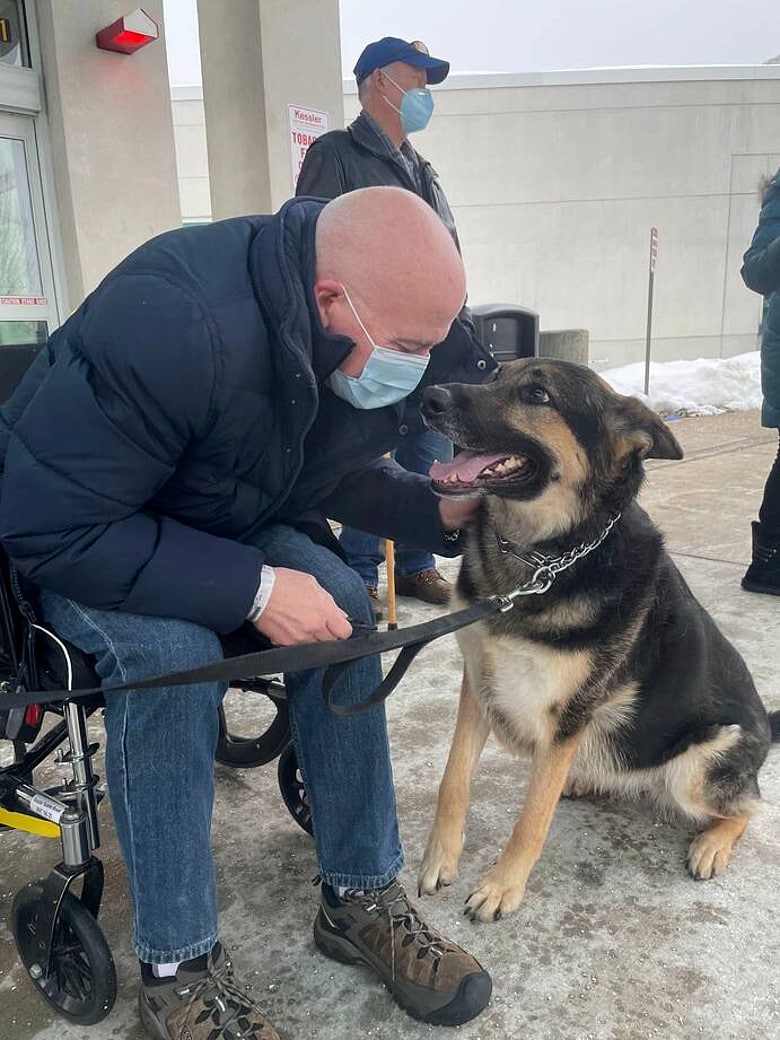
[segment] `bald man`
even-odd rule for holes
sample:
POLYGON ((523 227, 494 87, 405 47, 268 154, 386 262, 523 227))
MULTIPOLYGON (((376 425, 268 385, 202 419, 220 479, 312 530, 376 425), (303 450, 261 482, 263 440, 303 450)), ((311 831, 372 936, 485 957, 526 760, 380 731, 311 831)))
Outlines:
MULTIPOLYGON (((377 458, 394 446, 405 399, 428 376, 430 348, 444 338, 464 299, 463 266, 449 234, 428 206, 401 188, 369 188, 328 203, 293 199, 274 217, 249 217, 170 232, 142 246, 116 268, 52 337, 0 414, 0 450, 6 459, 0 498, 0 536, 50 628, 92 656, 106 685, 194 667, 222 656, 220 637, 247 627, 278 645, 349 637, 352 621, 371 623, 364 583, 341 559, 326 516, 449 554, 458 552, 459 531, 474 507, 434 497, 426 480, 377 458)), ((218 1036, 274 1040, 278 1035, 236 979, 218 932, 216 889, 210 839, 213 759, 224 683, 203 684, 106 695, 106 768, 113 811, 134 904, 134 946, 141 963, 140 1015, 150 1036, 167 1040, 205 1040, 218 1036)), ((490 977, 471 956, 422 922, 396 879, 402 863, 384 713, 379 707, 352 718, 335 717, 322 706, 320 671, 285 676, 292 728, 312 814, 322 886, 314 940, 327 957, 371 966, 405 1010, 426 1022, 454 1025, 470 1020, 487 1005, 490 977)), ((352 665, 334 691, 341 704, 363 700, 382 678, 377 658, 352 665)), ((256 926, 273 943, 284 943, 284 914, 270 904, 256 926)), ((289 998, 305 1001, 305 978, 289 998)))

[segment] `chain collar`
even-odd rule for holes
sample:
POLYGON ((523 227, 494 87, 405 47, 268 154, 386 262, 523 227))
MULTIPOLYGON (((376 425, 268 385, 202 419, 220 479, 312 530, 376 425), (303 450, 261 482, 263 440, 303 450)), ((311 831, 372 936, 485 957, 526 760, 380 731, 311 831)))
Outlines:
POLYGON ((598 537, 590 542, 580 544, 557 556, 547 555, 533 550, 524 552, 517 544, 503 538, 495 524, 494 531, 500 551, 504 554, 510 555, 533 569, 533 574, 530 580, 506 595, 496 597, 502 613, 513 608, 515 599, 521 596, 546 593, 554 582, 558 574, 564 571, 596 549, 606 538, 621 516, 619 512, 611 517, 598 537))

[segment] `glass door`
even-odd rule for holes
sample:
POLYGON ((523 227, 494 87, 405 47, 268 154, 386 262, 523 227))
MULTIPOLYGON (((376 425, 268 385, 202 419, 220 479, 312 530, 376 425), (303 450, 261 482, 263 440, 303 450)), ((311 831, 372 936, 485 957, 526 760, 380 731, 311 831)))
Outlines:
POLYGON ((42 343, 58 324, 51 256, 46 227, 41 179, 36 150, 34 122, 32 117, 0 112, 0 346, 42 343))

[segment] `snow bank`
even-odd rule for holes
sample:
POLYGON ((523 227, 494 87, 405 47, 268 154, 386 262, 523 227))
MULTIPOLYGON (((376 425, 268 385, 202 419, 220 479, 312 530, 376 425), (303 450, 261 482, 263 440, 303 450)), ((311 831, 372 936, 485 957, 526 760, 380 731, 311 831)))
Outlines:
POLYGON ((762 401, 760 385, 760 355, 758 351, 751 352, 724 359, 703 358, 692 360, 665 362, 651 362, 649 378, 649 395, 643 394, 645 363, 637 363, 604 371, 599 373, 617 392, 638 397, 663 416, 699 416, 760 408, 762 401))

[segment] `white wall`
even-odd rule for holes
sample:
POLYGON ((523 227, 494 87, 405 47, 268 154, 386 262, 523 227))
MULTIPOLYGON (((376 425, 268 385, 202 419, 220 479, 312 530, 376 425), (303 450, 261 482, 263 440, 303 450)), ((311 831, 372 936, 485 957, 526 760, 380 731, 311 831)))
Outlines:
MULTIPOLYGON (((738 270, 758 214, 757 186, 760 174, 780 167, 780 69, 776 65, 728 69, 619 70, 520 76, 451 77, 435 90, 436 112, 429 130, 414 137, 415 146, 436 165, 455 213, 467 268, 471 303, 522 303, 539 311, 542 328, 589 328, 591 362, 600 368, 644 357, 649 236, 651 225, 660 228, 660 248, 656 279, 653 356, 658 359, 727 355, 754 348, 761 301, 743 287, 738 270)), ((356 93, 350 85, 344 97, 347 122, 359 111, 356 93)), ((180 182, 197 176, 192 155, 180 169, 180 182)), ((185 127, 177 124, 177 152, 182 158, 190 148, 179 141, 185 127)))
MULTIPOLYGON (((34 8, 40 41, 52 159, 63 253, 70 298, 66 306, 74 308, 111 268, 145 240, 180 223, 171 108, 167 101, 168 78, 164 40, 160 39, 131 56, 97 49, 94 34, 126 11, 119 0, 39 0, 34 8)), ((161 0, 150 0, 144 7, 164 32, 161 0)))
POLYGON ((208 161, 204 108, 201 89, 173 87, 172 92, 175 149, 182 217, 185 222, 208 222, 211 218, 208 161))

